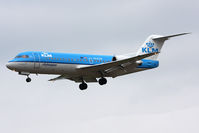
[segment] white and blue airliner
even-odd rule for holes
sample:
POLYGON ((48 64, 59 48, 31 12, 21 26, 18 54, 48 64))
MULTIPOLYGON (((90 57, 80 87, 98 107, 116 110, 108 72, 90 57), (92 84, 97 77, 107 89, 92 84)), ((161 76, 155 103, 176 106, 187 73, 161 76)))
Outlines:
POLYGON ((18 74, 27 76, 26 81, 29 82, 31 81, 30 74, 51 74, 60 75, 57 77, 48 81, 53 81, 61 79, 68 79, 80 83, 79 88, 83 90, 87 89, 87 83, 92 82, 98 82, 101 86, 107 83, 106 77, 111 77, 113 78, 124 75, 137 72, 151 69, 159 67, 159 62, 157 59, 161 49, 165 41, 172 37, 188 34, 189 33, 182 33, 180 34, 166 36, 154 35, 149 36, 139 49, 136 54, 129 54, 112 56, 113 55, 100 55, 78 54, 65 53, 43 52, 34 52, 36 51, 23 52, 19 54, 13 59, 9 61, 6 65, 8 69, 18 72, 18 74))

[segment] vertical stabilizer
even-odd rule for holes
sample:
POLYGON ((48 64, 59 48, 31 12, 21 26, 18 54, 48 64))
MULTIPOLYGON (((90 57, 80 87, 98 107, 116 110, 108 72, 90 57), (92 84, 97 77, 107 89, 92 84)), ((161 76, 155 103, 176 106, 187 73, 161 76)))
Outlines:
MULTIPOLYGON (((168 36, 154 35, 149 36, 139 49, 137 52, 137 55, 141 55, 149 53, 157 52, 161 52, 161 49, 165 41, 172 37, 181 36, 181 35, 190 34, 188 33, 182 33, 180 34, 170 35, 168 36)), ((148 59, 157 60, 159 54, 156 54, 156 55, 149 57, 148 58, 148 59)))

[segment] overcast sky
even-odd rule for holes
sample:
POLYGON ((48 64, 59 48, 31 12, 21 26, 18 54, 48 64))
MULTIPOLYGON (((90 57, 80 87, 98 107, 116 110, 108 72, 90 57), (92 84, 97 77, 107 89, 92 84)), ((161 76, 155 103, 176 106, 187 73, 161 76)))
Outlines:
POLYGON ((73 133, 130 133, 134 132, 139 133, 174 133, 178 132, 185 133, 190 132, 195 133, 199 133, 199 68, 198 70, 199 63, 198 59, 199 39, 199 0, 169 0, 165 1, 155 0, 74 0, 70 1, 64 0, 7 0, 5 1, 0 1, 0 48, 1 52, 0 61, 0 79, 1 83, 0 92, 0 132, 5 133, 56 133, 54 132, 64 133, 68 132, 73 133), (148 36, 152 34, 165 35, 173 34, 183 32, 192 32, 192 34, 184 36, 173 38, 166 42, 159 57, 160 63, 159 68, 152 70, 128 75, 112 79, 108 79, 108 84, 102 87, 96 83, 89 84, 89 88, 85 91, 80 91, 77 84, 71 81, 65 80, 50 82, 47 80, 56 76, 54 75, 31 75, 32 82, 27 84, 25 81, 26 76, 21 76, 7 69, 4 65, 17 54, 24 51, 43 51, 98 54, 109 54, 111 55, 128 53, 136 51, 148 36))

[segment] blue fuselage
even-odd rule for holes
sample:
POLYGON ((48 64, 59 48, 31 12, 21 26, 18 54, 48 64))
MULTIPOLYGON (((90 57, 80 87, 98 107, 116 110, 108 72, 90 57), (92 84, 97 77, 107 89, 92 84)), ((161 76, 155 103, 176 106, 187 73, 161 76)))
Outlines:
POLYGON ((113 58, 113 56, 103 55, 96 55, 80 54, 62 53, 44 52, 25 52, 18 54, 15 58, 8 62, 32 62, 49 63, 54 63, 71 64, 89 65, 94 65, 104 63, 111 62, 113 58))
MULTIPOLYGON (((114 56, 106 55, 98 55, 78 54, 64 53, 44 52, 35 52, 29 51, 31 52, 24 52, 19 54, 13 59, 9 61, 9 65, 6 65, 11 69, 20 72, 22 71, 27 72, 33 73, 54 74, 70 73, 74 73, 76 68, 79 66, 84 65, 96 65, 110 62, 115 61, 114 56)), ((139 69, 139 71, 143 69, 144 70, 158 67, 159 63, 159 62, 154 60, 142 59, 142 63, 138 65, 137 64, 137 69, 139 69)))

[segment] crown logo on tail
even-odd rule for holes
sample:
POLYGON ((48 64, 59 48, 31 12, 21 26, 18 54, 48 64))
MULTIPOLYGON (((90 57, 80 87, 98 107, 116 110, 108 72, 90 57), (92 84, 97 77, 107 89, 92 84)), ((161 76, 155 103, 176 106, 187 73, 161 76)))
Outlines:
POLYGON ((150 48, 152 48, 154 45, 155 44, 150 41, 145 44, 150 48))

